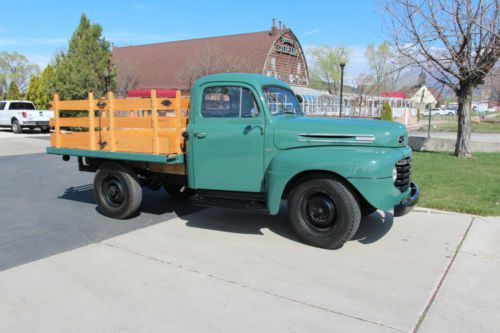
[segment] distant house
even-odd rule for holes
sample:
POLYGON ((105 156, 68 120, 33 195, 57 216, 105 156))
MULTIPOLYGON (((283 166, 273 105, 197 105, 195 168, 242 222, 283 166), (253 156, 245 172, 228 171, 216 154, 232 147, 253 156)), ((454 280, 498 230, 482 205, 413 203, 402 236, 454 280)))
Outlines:
POLYGON ((435 95, 436 91, 433 91, 423 84, 422 86, 404 88, 399 91, 395 92, 382 92, 381 97, 395 98, 399 98, 412 100, 414 104, 418 108, 422 109, 427 108, 432 108, 436 106, 438 100, 435 95))

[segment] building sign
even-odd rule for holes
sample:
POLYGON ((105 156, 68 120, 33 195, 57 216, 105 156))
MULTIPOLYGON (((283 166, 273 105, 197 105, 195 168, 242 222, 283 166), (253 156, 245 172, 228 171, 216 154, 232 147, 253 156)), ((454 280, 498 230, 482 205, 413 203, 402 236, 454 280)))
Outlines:
POLYGON ((279 39, 275 45, 276 45, 276 49, 278 52, 287 54, 298 57, 297 42, 293 39, 287 34, 285 34, 279 39))

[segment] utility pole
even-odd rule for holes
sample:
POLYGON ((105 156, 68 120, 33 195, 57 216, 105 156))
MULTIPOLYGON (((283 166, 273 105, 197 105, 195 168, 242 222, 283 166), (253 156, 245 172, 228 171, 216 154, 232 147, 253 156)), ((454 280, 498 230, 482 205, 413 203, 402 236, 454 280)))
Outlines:
POLYGON ((340 64, 341 70, 341 74, 340 91, 340 108, 339 117, 342 117, 343 101, 343 80, 344 72, 345 62, 341 62, 340 64))

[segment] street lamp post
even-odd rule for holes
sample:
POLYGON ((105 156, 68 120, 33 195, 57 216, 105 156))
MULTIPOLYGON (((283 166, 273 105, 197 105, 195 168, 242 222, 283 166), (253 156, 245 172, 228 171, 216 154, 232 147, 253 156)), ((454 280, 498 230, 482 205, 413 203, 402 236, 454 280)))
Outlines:
POLYGON ((340 95, 340 102, 339 117, 342 117, 343 101, 343 80, 344 72, 345 62, 341 62, 340 65, 341 70, 340 95))

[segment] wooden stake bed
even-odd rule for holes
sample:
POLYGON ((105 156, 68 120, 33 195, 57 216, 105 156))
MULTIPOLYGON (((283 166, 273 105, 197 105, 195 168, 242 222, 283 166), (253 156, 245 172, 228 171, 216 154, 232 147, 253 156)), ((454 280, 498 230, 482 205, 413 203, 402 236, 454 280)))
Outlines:
POLYGON ((186 128, 188 119, 189 98, 181 96, 180 91, 176 91, 175 98, 156 98, 156 90, 151 90, 151 98, 135 98, 115 99, 110 91, 105 99, 95 99, 90 92, 87 100, 75 100, 61 101, 56 93, 52 105, 55 114, 50 124, 56 129, 51 135, 51 146, 46 151, 51 154, 93 157, 163 163, 183 163, 184 149, 185 144, 183 134, 186 128))

